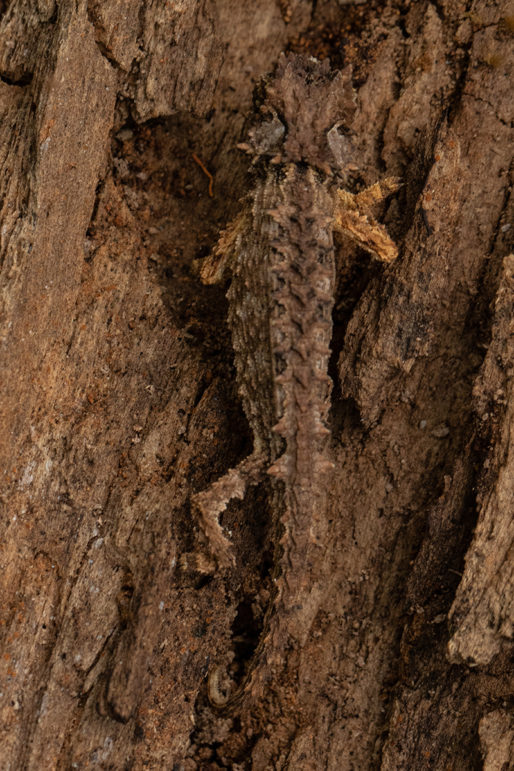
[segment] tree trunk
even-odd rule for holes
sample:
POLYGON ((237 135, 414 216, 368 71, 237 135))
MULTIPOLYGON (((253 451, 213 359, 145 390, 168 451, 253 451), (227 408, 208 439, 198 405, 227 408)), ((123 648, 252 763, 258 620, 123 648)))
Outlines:
POLYGON ((512 206, 510 195, 514 6, 506 0, 378 0, 353 4, 339 0, 180 0, 176 2, 13 0, 0 3, 0 157, 3 170, 0 195, 1 379, 1 767, 7 769, 433 769, 514 769, 512 641, 514 634, 514 388, 512 206), (340 249, 332 347, 332 452, 336 464, 327 493, 323 592, 304 643, 287 662, 288 692, 221 714, 208 703, 207 675, 227 655, 244 667, 257 645, 270 588, 271 516, 265 489, 255 488, 229 506, 221 524, 232 537, 236 565, 229 570, 198 570, 205 547, 192 497, 250 453, 252 441, 236 387, 224 287, 203 287, 194 266, 209 252, 253 185, 249 161, 237 148, 254 116, 251 95, 285 49, 330 59, 334 70, 351 64, 357 97, 354 139, 367 183, 398 175, 404 187, 381 215, 401 255, 385 268, 344 239, 340 249))

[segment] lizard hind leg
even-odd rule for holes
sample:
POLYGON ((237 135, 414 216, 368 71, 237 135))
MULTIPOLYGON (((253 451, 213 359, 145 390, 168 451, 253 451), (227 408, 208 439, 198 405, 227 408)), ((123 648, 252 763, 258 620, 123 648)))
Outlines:
POLYGON ((243 499, 247 488, 257 484, 263 479, 266 466, 266 460, 263 454, 255 452, 242 461, 234 468, 229 470, 219 479, 214 482, 205 490, 193 496, 193 502, 200 514, 200 525, 207 540, 210 551, 221 568, 229 568, 235 565, 235 561, 231 541, 227 538, 219 521, 219 517, 232 499, 243 499))

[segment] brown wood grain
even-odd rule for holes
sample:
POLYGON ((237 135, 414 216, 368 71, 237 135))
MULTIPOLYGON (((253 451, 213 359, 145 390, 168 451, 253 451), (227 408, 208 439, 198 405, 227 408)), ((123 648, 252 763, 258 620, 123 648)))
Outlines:
POLYGON ((512 764, 513 629, 512 518, 512 206, 511 199, 512 43, 514 8, 502 0, 341 3, 334 0, 243 3, 227 0, 167 3, 25 1, 0 4, 0 372, 0 567, 0 767, 8 769, 360 769, 509 768, 512 764), (237 393, 224 287, 203 287, 194 266, 211 250, 252 186, 247 157, 238 151, 260 97, 258 84, 287 49, 328 58, 337 70, 351 63, 357 96, 355 124, 363 187, 389 175, 403 179, 401 192, 380 216, 401 251, 385 271, 343 236, 338 253, 332 356, 331 446, 336 470, 327 492, 326 588, 309 636, 287 664, 284 694, 294 685, 295 701, 280 701, 281 715, 246 712, 222 720, 208 709, 207 672, 236 643, 242 661, 256 641, 270 589, 269 512, 259 489, 229 507, 222 520, 238 556, 235 572, 210 576, 181 559, 200 550, 201 538, 190 498, 249 454, 251 437, 237 393), (197 156, 214 179, 212 197, 197 156))

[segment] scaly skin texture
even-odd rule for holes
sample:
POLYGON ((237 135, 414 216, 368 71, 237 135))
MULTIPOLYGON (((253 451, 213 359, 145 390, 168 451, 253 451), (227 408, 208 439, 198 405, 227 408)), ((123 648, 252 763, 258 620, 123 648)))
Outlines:
POLYGON ((226 695, 222 667, 214 667, 209 677, 209 699, 214 706, 228 711, 244 699, 258 700, 273 683, 289 650, 303 646, 318 608, 319 543, 325 524, 326 491, 332 467, 328 446, 331 381, 328 375, 335 279, 334 231, 341 230, 381 260, 391 262, 396 256, 396 248, 383 227, 370 218, 365 210, 399 187, 393 179, 354 195, 340 189, 348 161, 348 138, 338 130, 343 121, 349 123, 355 105, 349 72, 331 73, 328 64, 300 56, 282 57, 274 80, 268 86, 264 112, 272 118, 253 130, 247 148, 264 164, 264 174, 256 185, 248 206, 222 235, 213 256, 203 265, 202 279, 211 284, 230 272, 229 314, 239 391, 253 437, 253 454, 195 498, 210 548, 221 568, 234 564, 231 546, 217 519, 232 498, 243 498, 247 485, 260 483, 266 474, 272 479, 271 508, 275 534, 274 593, 266 614, 259 642, 242 682, 226 695), (314 116, 309 109, 309 95, 314 92, 322 108, 314 116))

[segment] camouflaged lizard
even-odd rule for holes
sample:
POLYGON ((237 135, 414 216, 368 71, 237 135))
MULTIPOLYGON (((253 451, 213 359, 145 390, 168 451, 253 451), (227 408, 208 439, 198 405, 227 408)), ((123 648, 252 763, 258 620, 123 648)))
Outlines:
POLYGON ((262 171, 247 206, 223 233, 214 251, 201 268, 202 281, 213 284, 230 276, 228 322, 231 330, 239 392, 253 436, 253 453, 194 498, 211 551, 222 568, 235 564, 231 546, 219 522, 219 516, 232 498, 243 498, 248 485, 259 485, 268 474, 272 481, 271 506, 275 527, 274 595, 267 610, 259 643, 241 683, 231 688, 225 667, 217 666, 209 674, 208 693, 213 706, 227 711, 246 697, 257 699, 273 680, 290 647, 303 645, 320 601, 313 576, 314 562, 322 557, 317 542, 322 529, 332 464, 328 445, 331 380, 328 375, 335 283, 335 231, 344 232, 381 261, 392 262, 398 251, 385 230, 369 213, 371 207, 399 188, 398 180, 388 179, 354 195, 342 188, 351 163, 348 131, 356 106, 350 70, 332 72, 329 63, 298 55, 282 56, 273 79, 268 83, 261 118, 243 148, 253 155, 257 171, 262 171))

